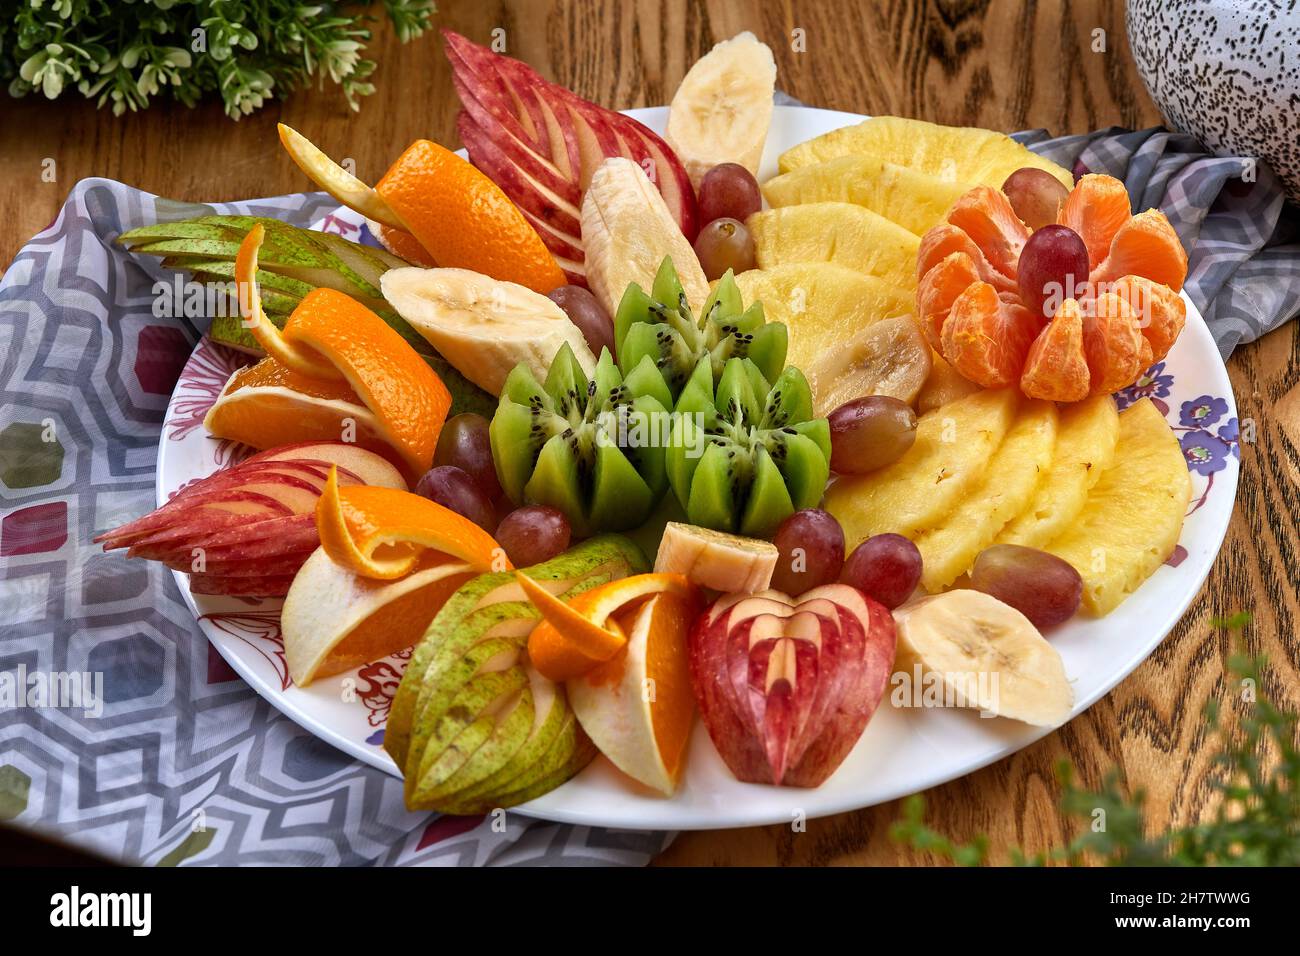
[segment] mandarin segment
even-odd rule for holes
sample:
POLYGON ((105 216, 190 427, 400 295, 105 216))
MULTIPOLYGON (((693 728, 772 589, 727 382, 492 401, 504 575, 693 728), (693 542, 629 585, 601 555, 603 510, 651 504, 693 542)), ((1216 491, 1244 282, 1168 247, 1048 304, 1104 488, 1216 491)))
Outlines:
POLYGON ((942 352, 943 330, 955 301, 966 289, 981 280, 976 266, 969 255, 964 252, 958 251, 950 254, 927 271, 921 279, 917 294, 917 306, 918 318, 928 341, 935 350, 942 352))
POLYGON ((1068 298, 1031 345, 1025 361, 1020 381, 1021 391, 1028 397, 1061 402, 1077 402, 1087 397, 1090 389, 1090 373, 1083 348, 1083 320, 1078 300, 1068 298))
POLYGON ((981 249, 965 231, 950 223, 944 222, 928 230, 922 238, 917 255, 917 275, 920 280, 943 260, 956 253, 962 253, 969 257, 980 280, 992 284, 999 292, 1016 290, 1016 285, 1011 279, 992 268, 981 249))
POLYGON ((1182 297, 1167 286, 1142 276, 1128 275, 1117 280, 1111 287, 1112 292, 1127 303, 1138 316, 1143 336, 1150 345, 1153 354, 1144 367, 1164 358, 1184 328, 1186 319, 1186 304, 1182 297))
POLYGON ((566 278, 540 237, 503 191, 491 179, 456 154, 428 140, 417 140, 402 154, 376 186, 376 191, 430 256, 441 266, 469 269, 502 280, 515 282, 543 294, 566 283, 566 278))
POLYGON ((1067 197, 1057 222, 1075 231, 1083 240, 1087 248, 1090 262, 1094 266, 1100 263, 1108 254, 1114 236, 1132 215, 1129 194, 1121 181, 1107 175, 1089 174, 1082 177, 1067 197))
POLYGON ((981 185, 962 195, 949 211, 947 219, 949 223, 967 234, 983 253, 990 265, 1009 278, 1015 278, 1020 253, 1029 237, 1028 230, 1016 215, 1005 195, 995 188, 981 185))
POLYGON ((1112 283, 1127 275, 1138 275, 1167 286, 1174 292, 1180 291, 1187 275, 1188 263, 1187 253, 1164 213, 1153 208, 1130 218, 1115 234, 1105 258, 1094 265, 1090 279, 1093 284, 1112 283))
POLYGON ((979 282, 971 285, 958 296, 944 325, 942 337, 943 352, 961 375, 987 388, 1000 388, 1017 382, 1027 354, 1040 326, 1030 312, 1021 305, 999 296, 990 284, 979 282))
MULTIPOLYGON (((1145 344, 1136 315, 1128 304, 1112 293, 1107 293, 1096 298, 1092 305, 1092 313, 1084 320, 1083 335, 1084 352, 1091 375, 1090 394, 1096 395, 1112 393, 1132 383, 1142 370, 1145 344)), ((1145 354, 1150 355, 1149 346, 1145 354)))

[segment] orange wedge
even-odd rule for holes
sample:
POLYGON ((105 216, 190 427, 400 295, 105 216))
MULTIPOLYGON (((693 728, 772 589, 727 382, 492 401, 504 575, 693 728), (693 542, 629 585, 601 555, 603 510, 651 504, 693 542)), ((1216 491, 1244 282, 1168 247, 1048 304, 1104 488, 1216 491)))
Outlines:
POLYGON ((521 571, 515 574, 526 595, 544 617, 530 634, 528 648, 531 662, 542 675, 554 681, 563 681, 585 673, 615 657, 627 644, 627 636, 621 623, 630 607, 656 594, 672 594, 697 601, 698 589, 684 575, 667 573, 636 575, 616 580, 585 592, 565 603, 521 571))
POLYGON ((470 269, 499 280, 512 281, 543 294, 566 283, 566 278, 540 237, 503 191, 493 181, 467 161, 433 142, 418 139, 400 156, 374 189, 439 266, 470 269))
POLYGON ((406 231, 375 222, 375 236, 389 252, 414 265, 430 268, 436 268, 438 264, 413 235, 406 231))
POLYGON ((689 672, 688 633, 703 606, 698 596, 661 592, 615 615, 612 620, 627 636, 627 646, 610 659, 565 684, 568 699, 585 732, 612 763, 629 776, 667 796, 673 792, 680 777, 695 707, 689 672))
POLYGON ((316 522, 323 549, 336 564, 363 577, 393 581, 410 573, 430 549, 467 563, 478 573, 512 568, 496 540, 474 522, 430 500, 409 492, 374 486, 338 487, 337 469, 332 467, 316 510, 316 522))
POLYGON ((339 291, 317 287, 303 298, 281 332, 263 315, 255 277, 262 227, 253 227, 241 246, 236 274, 241 284, 241 307, 253 333, 269 354, 260 364, 234 374, 205 419, 205 426, 216 437, 235 440, 262 449, 305 441, 338 440, 353 441, 396 460, 411 481, 428 469, 451 401, 446 386, 404 339, 369 309, 339 291))

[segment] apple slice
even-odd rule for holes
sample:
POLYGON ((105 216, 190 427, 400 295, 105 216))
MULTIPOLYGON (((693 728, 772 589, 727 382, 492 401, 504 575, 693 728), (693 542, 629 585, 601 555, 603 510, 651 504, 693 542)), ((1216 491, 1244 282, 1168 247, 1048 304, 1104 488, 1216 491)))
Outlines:
POLYGON ((755 595, 725 595, 697 620, 689 641, 692 683, 707 731, 732 773, 742 781, 806 787, 818 786, 834 772, 861 735, 883 695, 893 665, 895 642, 893 620, 887 610, 848 585, 827 585, 794 599, 774 590, 755 595))

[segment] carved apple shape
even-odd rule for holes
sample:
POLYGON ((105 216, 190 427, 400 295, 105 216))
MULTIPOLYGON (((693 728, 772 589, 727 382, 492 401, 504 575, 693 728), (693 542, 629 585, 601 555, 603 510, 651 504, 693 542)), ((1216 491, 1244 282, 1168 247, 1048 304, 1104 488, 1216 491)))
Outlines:
POLYGON ((835 771, 860 737, 882 697, 895 659, 895 631, 890 611, 851 586, 832 583, 794 598, 777 591, 722 596, 694 625, 689 644, 692 682, 702 719, 717 750, 733 774, 741 781, 803 787, 817 787, 835 771))

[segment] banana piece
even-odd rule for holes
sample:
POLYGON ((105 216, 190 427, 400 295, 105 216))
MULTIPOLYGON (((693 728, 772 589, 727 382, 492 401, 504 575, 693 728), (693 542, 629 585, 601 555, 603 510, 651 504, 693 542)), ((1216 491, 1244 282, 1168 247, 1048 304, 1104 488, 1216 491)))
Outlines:
POLYGON ((778 556, 778 549, 770 542, 735 535, 677 522, 667 522, 656 557, 655 572, 680 573, 698 585, 726 593, 752 593, 764 590, 769 586, 778 556))
POLYGON ((702 177, 712 166, 728 162, 739 163, 756 176, 772 117, 776 67, 772 51, 747 30, 717 45, 689 69, 671 103, 665 138, 681 160, 694 187, 698 188, 702 177))
POLYGON ((526 363, 540 382, 544 380, 555 354, 567 342, 588 377, 595 372, 595 359, 581 332, 554 301, 523 286, 464 269, 403 267, 389 270, 381 278, 381 291, 391 306, 464 376, 493 395, 498 395, 509 372, 520 362, 526 363))
POLYGON ((962 588, 916 601, 894 610, 898 639, 898 669, 910 670, 917 661, 925 671, 933 672, 963 705, 1037 726, 1056 727, 1068 720, 1075 699, 1060 656, 1021 612, 982 592, 962 588))
POLYGON ((693 313, 698 315, 709 293, 707 280, 693 249, 678 226, 661 195, 638 164, 627 158, 617 157, 606 159, 594 172, 582 204, 581 223, 588 286, 609 315, 613 317, 628 285, 635 281, 642 289, 649 290, 665 255, 671 257, 693 313))
POLYGON ((916 397, 932 370, 931 349, 912 316, 898 316, 879 320, 855 332, 847 332, 834 349, 823 352, 805 371, 813 390, 816 412, 825 416, 845 402, 864 396, 879 395, 893 397, 910 404, 916 397))

